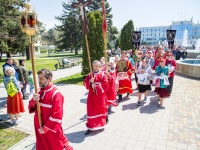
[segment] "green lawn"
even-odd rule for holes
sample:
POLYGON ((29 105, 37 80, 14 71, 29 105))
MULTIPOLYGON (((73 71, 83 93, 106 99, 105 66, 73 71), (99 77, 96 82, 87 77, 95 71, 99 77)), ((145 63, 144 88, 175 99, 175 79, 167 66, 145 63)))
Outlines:
MULTIPOLYGON (((82 54, 76 55, 74 54, 76 53, 63 52, 65 53, 51 53, 50 57, 46 54, 35 55, 35 64, 36 72, 41 69, 43 68, 47 68, 51 70, 55 70, 55 69, 54 65, 58 63, 57 59, 60 59, 64 57, 62 56, 71 57, 81 57, 82 54)), ((2 66, 5 62, 5 59, 1 59, 3 60, 0 60, 0 83, 2 83, 3 79, 3 71, 2 66)), ((32 60, 25 61, 25 66, 28 70, 32 70, 31 61, 32 60)), ((25 58, 23 57, 13 57, 13 59, 15 59, 19 60, 21 58, 25 58)))
POLYGON ((6 128, 6 126, 2 124, 0 124, 0 150, 5 150, 17 143, 28 136, 28 134, 12 128, 6 128))
MULTIPOLYGON (((55 67, 54 66, 57 62, 57 60, 53 59, 35 59, 35 65, 36 71, 37 71, 43 68, 47 68, 51 70, 55 70, 55 67)), ((32 70, 31 60, 25 60, 25 66, 28 70, 32 70)), ((3 74, 3 70, 1 67, 0 72, 0 83, 2 82, 3 74)), ((5 63, 5 59, 3 62, 0 62, 0 66, 1 66, 5 63)))
POLYGON ((64 78, 59 79, 55 81, 54 82, 54 83, 59 84, 74 84, 83 85, 84 76, 82 75, 80 74, 82 73, 78 73, 64 78))

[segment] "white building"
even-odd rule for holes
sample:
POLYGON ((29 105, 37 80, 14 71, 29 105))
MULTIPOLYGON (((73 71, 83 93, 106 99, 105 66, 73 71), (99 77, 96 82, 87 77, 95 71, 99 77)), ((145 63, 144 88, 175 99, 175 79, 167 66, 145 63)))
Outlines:
POLYGON ((170 26, 159 26, 155 27, 143 27, 139 28, 139 31, 141 31, 141 40, 142 44, 144 42, 146 42, 146 44, 158 44, 160 41, 160 43, 165 41, 166 39, 166 30, 170 29, 170 26))
POLYGON ((194 24, 193 22, 193 18, 190 19, 192 20, 178 21, 172 21, 172 24, 168 26, 164 26, 150 27, 143 27, 139 28, 139 31, 141 31, 141 44, 144 42, 146 42, 146 44, 156 44, 161 43, 166 40, 167 40, 166 31, 167 30, 169 29, 176 30, 176 35, 175 40, 179 41, 181 43, 182 39, 183 41, 184 31, 187 30, 188 34, 188 40, 197 39, 199 38, 200 40, 200 24, 194 24))

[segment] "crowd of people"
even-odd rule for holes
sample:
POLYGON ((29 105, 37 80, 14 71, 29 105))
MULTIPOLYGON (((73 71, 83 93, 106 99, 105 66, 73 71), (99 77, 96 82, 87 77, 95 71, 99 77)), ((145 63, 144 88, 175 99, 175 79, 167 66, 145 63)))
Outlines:
POLYGON ((10 57, 6 59, 6 63, 2 66, 3 68, 4 78, 3 82, 8 94, 7 103, 7 112, 10 116, 10 123, 11 125, 18 124, 19 122, 19 113, 23 113, 24 111, 23 99, 28 99, 29 97, 29 95, 26 89, 28 84, 29 84, 30 89, 30 93, 32 93, 34 88, 33 81, 32 71, 28 71, 25 67, 24 60, 22 59, 18 60, 14 60, 10 57), (15 119, 14 117, 15 115, 15 119))
POLYGON ((173 83, 175 74, 174 71, 176 68, 176 60, 180 59, 179 54, 184 60, 187 56, 187 51, 185 50, 181 51, 181 47, 175 46, 172 50, 162 46, 154 47, 143 47, 137 48, 133 54, 131 50, 121 51, 117 50, 116 54, 113 50, 107 52, 108 56, 107 62, 103 56, 99 61, 95 60, 93 63, 93 73, 87 76, 84 81, 84 85, 89 92, 87 99, 87 121, 86 126, 88 130, 84 135, 87 135, 96 130, 103 129, 109 121, 107 116, 110 114, 112 106, 116 106, 123 101, 123 94, 127 97, 131 96, 132 93, 138 91, 138 100, 137 104, 139 108, 141 105, 141 101, 148 101, 148 92, 154 88, 154 92, 158 97, 158 109, 166 109, 163 105, 164 99, 169 98, 173 88, 173 83), (135 84, 131 81, 135 80, 135 84), (135 86, 137 88, 132 88, 135 86), (141 96, 144 95, 144 98, 141 96))
MULTIPOLYGON (((163 103, 164 99, 169 97, 173 89, 173 83, 175 74, 174 71, 176 67, 176 60, 180 59, 180 55, 184 60, 187 56, 186 50, 180 51, 180 47, 175 47, 171 50, 160 46, 158 47, 141 47, 132 53, 132 50, 123 51, 119 50, 115 53, 114 51, 108 52, 108 58, 103 57, 99 60, 95 60, 92 64, 93 68, 93 72, 87 75, 83 82, 88 91, 87 102, 87 120, 86 124, 87 130, 85 136, 96 130, 103 129, 109 122, 108 116, 111 112, 112 106, 117 107, 123 100, 123 95, 130 97, 132 93, 138 91, 138 99, 137 106, 141 107, 141 101, 148 101, 148 93, 154 86, 154 91, 158 97, 158 109, 164 109, 163 103), (135 83, 131 82, 135 79, 135 83)), ((25 67, 23 58, 19 60, 19 66, 17 60, 12 61, 12 58, 7 58, 6 62, 3 66, 4 78, 4 84, 7 90, 8 95, 7 104, 7 112, 10 116, 10 125, 18 124, 19 114, 25 112, 22 99, 28 99, 26 87, 29 83, 30 91, 33 95, 33 97, 29 102, 29 113, 35 113, 34 120, 36 139, 36 149, 63 149, 70 150, 74 149, 69 145, 68 139, 64 136, 62 127, 63 107, 64 97, 52 83, 52 77, 53 75, 51 71, 47 69, 38 70, 38 80, 40 88, 38 93, 33 93, 34 84, 33 82, 32 71, 28 71, 25 67), (36 102, 40 103, 42 126, 40 126, 36 102)))

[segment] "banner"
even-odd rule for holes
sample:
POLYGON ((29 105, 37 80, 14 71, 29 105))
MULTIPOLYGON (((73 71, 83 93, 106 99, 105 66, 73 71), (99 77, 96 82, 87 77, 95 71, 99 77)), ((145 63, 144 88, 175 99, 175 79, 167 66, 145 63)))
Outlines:
POLYGON ((132 39, 133 47, 134 49, 139 48, 140 44, 141 36, 141 31, 133 31, 132 34, 132 39))
POLYGON ((167 31, 167 36, 168 46, 171 50, 172 49, 174 45, 175 36, 176 34, 176 30, 167 30, 166 33, 167 31))

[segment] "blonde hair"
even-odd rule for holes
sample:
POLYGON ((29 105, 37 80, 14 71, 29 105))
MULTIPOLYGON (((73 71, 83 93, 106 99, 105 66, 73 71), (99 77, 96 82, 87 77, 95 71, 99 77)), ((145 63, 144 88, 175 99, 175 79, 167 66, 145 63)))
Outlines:
POLYGON ((14 60, 13 63, 14 65, 18 65, 19 63, 19 61, 18 60, 14 60))
POLYGON ((6 67, 5 70, 5 74, 8 76, 14 76, 15 75, 15 71, 13 67, 6 67))

